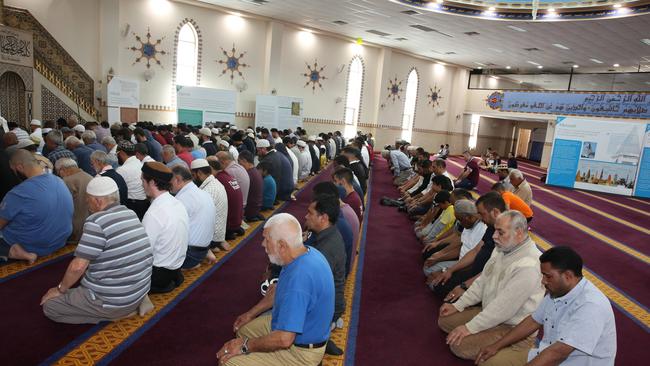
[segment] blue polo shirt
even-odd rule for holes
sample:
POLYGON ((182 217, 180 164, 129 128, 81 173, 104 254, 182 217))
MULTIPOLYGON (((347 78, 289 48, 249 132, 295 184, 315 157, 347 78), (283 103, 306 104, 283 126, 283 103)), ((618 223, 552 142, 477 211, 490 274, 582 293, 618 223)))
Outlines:
POLYGON ((71 193, 60 178, 52 174, 42 174, 26 180, 13 188, 4 198, 0 205, 0 217, 9 222, 1 231, 2 236, 7 243, 11 245, 18 243, 29 252, 33 252, 40 256, 47 255, 64 246, 72 231, 73 203, 71 193))
POLYGON ((313 344, 326 341, 330 334, 330 326, 334 312, 334 303, 335 295, 333 275, 328 262, 318 250, 308 247, 308 251, 289 264, 283 267, 278 280, 272 314, 271 329, 296 333, 295 344, 313 344))
POLYGON ((277 189, 275 181, 271 175, 268 175, 263 178, 263 196, 262 209, 268 209, 273 207, 275 201, 277 189))

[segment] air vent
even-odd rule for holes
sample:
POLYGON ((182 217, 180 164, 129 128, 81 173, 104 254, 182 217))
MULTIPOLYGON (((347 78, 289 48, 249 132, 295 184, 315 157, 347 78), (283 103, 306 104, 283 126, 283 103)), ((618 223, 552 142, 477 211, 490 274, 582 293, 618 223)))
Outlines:
POLYGON ((407 40, 407 38, 401 37, 394 39, 397 41, 403 41, 407 40))
POLYGON ((387 33, 377 30, 367 30, 368 33, 370 33, 381 36, 388 36, 392 34, 387 33))
POLYGON ((572 65, 577 63, 574 61, 563 61, 562 64, 568 65, 572 65))
POLYGON ((534 52, 541 51, 540 49, 535 47, 530 47, 532 48, 524 48, 524 50, 530 52, 534 52))
POLYGON ((650 46, 650 39, 646 38, 647 39, 641 39, 641 42, 649 46, 650 46))
POLYGON ((268 0, 241 0, 239 1, 243 2, 256 5, 258 6, 260 5, 264 5, 268 3, 270 1, 268 0))
POLYGON ((516 31, 521 32, 527 32, 527 30, 522 28, 510 25, 511 26, 506 26, 509 28, 516 31))
POLYGON ((435 31, 435 29, 422 25, 410 25, 410 27, 421 30, 421 31, 430 32, 435 31))
POLYGON ((465 35, 470 36, 476 36, 481 34, 478 32, 472 31, 468 31, 470 32, 464 32, 465 35))
POLYGON ((406 10, 404 11, 399 12, 406 15, 408 15, 412 16, 413 15, 417 15, 422 14, 414 10, 406 10))
POLYGON ((334 24, 340 25, 344 25, 348 24, 348 22, 340 20, 333 21, 334 24))
POLYGON ((451 51, 450 51, 449 52, 445 52, 446 55, 454 55, 458 53, 451 51))

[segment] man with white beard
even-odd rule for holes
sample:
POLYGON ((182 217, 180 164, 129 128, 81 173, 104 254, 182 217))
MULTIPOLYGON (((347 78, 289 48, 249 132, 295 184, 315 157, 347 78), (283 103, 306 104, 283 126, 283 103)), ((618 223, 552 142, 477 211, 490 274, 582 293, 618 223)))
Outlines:
MULTIPOLYGON (((453 304, 446 303, 440 308, 439 327, 448 334, 447 341, 453 353, 458 357, 469 360, 475 360, 481 350, 506 334, 514 327, 536 310, 544 296, 545 292, 541 282, 540 257, 541 253, 528 234, 528 224, 524 216, 519 211, 509 210, 499 215, 496 220, 494 233, 495 249, 480 275, 460 298, 453 304)), ((533 346, 536 332, 516 343, 502 349, 484 365, 526 365, 528 350, 533 346)))
POLYGON ((321 362, 330 333, 330 324, 334 311, 334 281, 328 262, 318 250, 303 245, 302 231, 298 220, 290 214, 281 213, 271 217, 264 226, 262 245, 272 263, 283 266, 278 282, 257 305, 238 317, 233 327, 238 337, 225 343, 217 353, 221 365, 317 365, 321 362), (273 312, 258 316, 271 308, 273 312))

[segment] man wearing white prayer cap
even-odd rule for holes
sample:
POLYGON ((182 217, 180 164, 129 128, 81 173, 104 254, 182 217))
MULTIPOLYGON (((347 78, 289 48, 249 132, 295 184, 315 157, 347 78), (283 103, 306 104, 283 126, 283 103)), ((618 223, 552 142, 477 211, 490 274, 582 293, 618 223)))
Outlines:
POLYGON ((212 129, 205 127, 200 129, 199 130, 199 138, 201 143, 201 147, 205 148, 206 156, 211 156, 217 153, 217 148, 211 139, 212 133, 212 129))
POLYGON ((118 186, 112 178, 99 176, 92 179, 88 184, 86 190, 89 210, 92 214, 86 220, 81 238, 75 252, 75 256, 58 285, 48 290, 41 300, 45 316, 56 322, 76 324, 94 324, 104 321, 111 321, 135 315, 136 311, 143 315, 154 307, 147 296, 150 288, 153 259, 151 246, 146 232, 135 213, 119 203, 118 186), (79 286, 71 287, 81 279, 79 286))

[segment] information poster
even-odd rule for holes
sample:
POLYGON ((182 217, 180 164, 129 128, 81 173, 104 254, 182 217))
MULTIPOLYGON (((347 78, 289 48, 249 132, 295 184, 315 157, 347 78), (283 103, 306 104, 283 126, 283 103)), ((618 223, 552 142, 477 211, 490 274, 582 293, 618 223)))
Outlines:
POLYGON ((643 139, 646 132, 646 125, 629 122, 593 120, 570 117, 558 117, 547 180, 548 184, 631 196, 634 192, 642 147, 643 139))
POLYGON ((289 129, 295 130, 298 127, 302 127, 303 123, 303 99, 294 97, 278 96, 258 95, 256 99, 256 111, 255 126, 270 128, 276 128, 280 130, 289 129))
POLYGON ((637 181, 634 195, 639 197, 650 198, 650 124, 647 123, 643 140, 643 149, 637 175, 637 181))
POLYGON ((111 79, 107 85, 107 97, 108 123, 123 122, 121 116, 121 108, 128 108, 138 110, 140 105, 139 100, 139 82, 137 81, 116 76, 111 79))
POLYGON ((177 106, 178 122, 196 126, 203 126, 208 122, 219 122, 233 124, 235 123, 236 102, 237 93, 235 91, 191 86, 177 86, 177 106))

